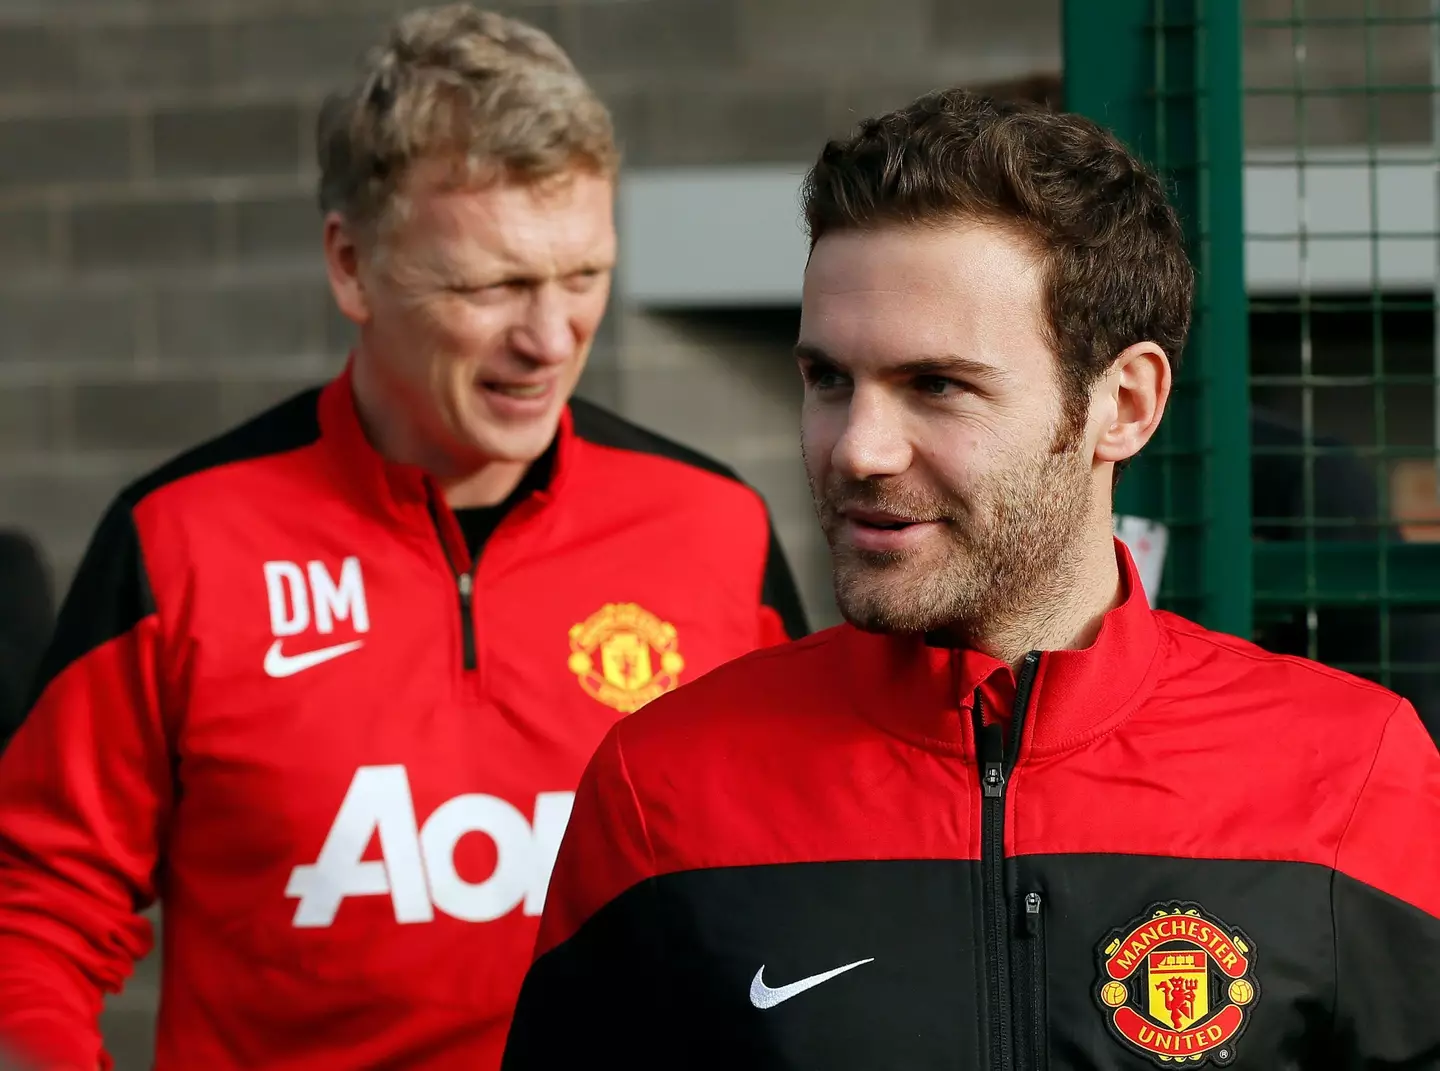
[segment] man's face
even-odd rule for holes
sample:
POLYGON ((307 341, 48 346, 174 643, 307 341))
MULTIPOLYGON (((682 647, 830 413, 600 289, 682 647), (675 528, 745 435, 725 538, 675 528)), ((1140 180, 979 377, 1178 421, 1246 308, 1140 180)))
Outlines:
POLYGON ((801 440, 818 514, 832 551, 837 599, 846 618, 858 627, 889 632, 948 631, 961 641, 985 634, 990 626, 1040 609, 1068 562, 1092 507, 1093 470, 1082 430, 1065 426, 1056 359, 1046 338, 1040 260, 1022 240, 1000 227, 961 222, 938 227, 889 226, 830 234, 818 241, 806 270, 797 356, 806 385, 801 440))
POLYGON ((583 170, 538 184, 503 180, 482 186, 457 186, 439 163, 421 163, 407 175, 401 190, 403 208, 383 230, 377 247, 363 256, 360 270, 369 320, 362 325, 362 353, 390 401, 404 409, 406 427, 423 441, 414 445, 458 474, 492 461, 531 462, 551 442, 564 406, 578 382, 607 302, 616 249, 612 181, 583 170))

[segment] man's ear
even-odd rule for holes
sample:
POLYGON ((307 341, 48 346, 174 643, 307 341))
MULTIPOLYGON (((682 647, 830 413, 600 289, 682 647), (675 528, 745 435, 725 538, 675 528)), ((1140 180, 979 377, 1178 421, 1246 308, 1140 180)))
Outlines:
POLYGON ((1159 346, 1151 342, 1140 342, 1129 347, 1120 354, 1098 386, 1093 402, 1100 415, 1101 423, 1095 449, 1095 461, 1117 463, 1132 459, 1153 437, 1164 414, 1172 386, 1172 373, 1168 357, 1159 346))
POLYGON ((370 318, 369 304, 361 274, 362 254, 355 234, 343 217, 337 212, 331 212, 326 217, 324 224, 324 252, 328 277, 336 304, 344 316, 359 326, 365 326, 370 318))

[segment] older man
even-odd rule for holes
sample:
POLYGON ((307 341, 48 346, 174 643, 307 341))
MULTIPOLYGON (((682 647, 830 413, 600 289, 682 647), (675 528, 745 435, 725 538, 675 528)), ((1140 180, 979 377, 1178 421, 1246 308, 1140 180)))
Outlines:
POLYGON ((554 42, 530 26, 459 5, 404 16, 357 85, 325 108, 319 133, 325 257, 337 305, 361 330, 344 374, 165 466, 121 493, 101 524, 64 606, 36 705, 0 763, 0 1041, 43 1068, 93 1068, 104 1062, 96 1011, 151 943, 141 909, 163 900, 166 934, 157 1069, 483 1069, 497 1064, 580 771, 608 727, 656 697, 736 656, 806 629, 762 499, 721 466, 571 398, 606 303, 615 251, 612 205, 617 159, 608 115, 554 42))

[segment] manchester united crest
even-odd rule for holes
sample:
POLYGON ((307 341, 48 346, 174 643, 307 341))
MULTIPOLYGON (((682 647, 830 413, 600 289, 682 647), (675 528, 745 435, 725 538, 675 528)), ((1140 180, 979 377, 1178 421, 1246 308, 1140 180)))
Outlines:
POLYGON ((1244 934, 1218 920, 1193 903, 1154 904, 1145 915, 1108 935, 1099 950, 1100 976, 1095 995, 1115 1036, 1126 1046, 1144 1053, 1166 1068, 1179 1064, 1228 1066, 1235 1059, 1237 1043, 1259 997, 1253 945, 1244 934))
POLYGON ((634 603, 608 604, 569 630, 570 654, 568 664, 583 689, 595 699, 628 715, 678 685, 685 662, 678 649, 677 628, 634 603))

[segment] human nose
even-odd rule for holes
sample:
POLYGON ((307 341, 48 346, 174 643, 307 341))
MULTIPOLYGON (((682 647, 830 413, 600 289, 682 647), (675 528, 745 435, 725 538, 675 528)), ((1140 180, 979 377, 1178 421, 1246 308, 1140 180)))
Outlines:
POLYGON ((526 306, 523 318, 513 331, 512 344, 518 352, 540 364, 561 364, 574 356, 578 343, 571 316, 569 304, 557 286, 541 285, 533 291, 526 306))
POLYGON ((909 468, 913 453, 900 406, 878 389, 857 388, 851 395, 844 427, 833 449, 831 461, 834 469, 848 479, 857 480, 901 474, 909 468))

